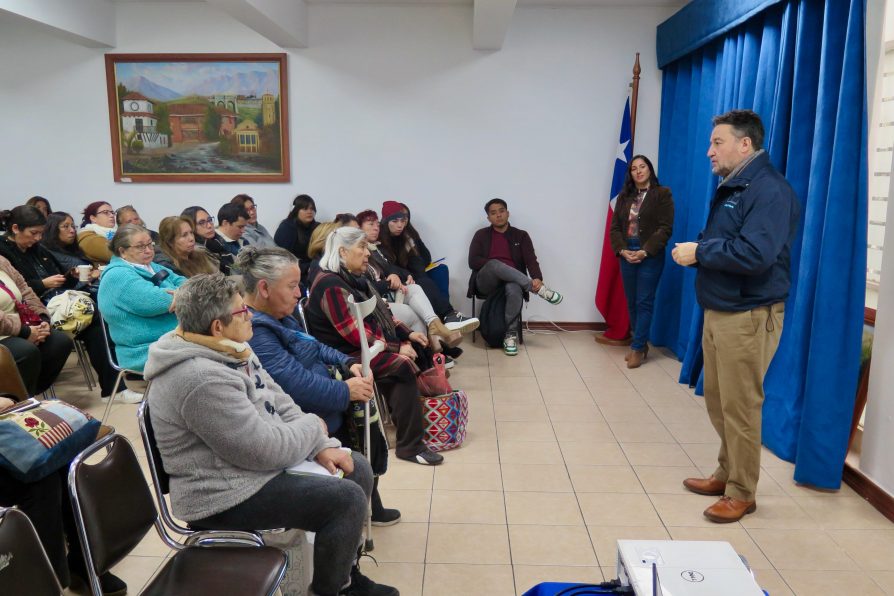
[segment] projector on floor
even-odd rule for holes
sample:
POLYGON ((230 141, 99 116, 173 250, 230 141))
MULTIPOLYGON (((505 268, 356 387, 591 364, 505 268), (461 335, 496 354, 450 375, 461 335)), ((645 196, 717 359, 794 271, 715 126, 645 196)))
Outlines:
POLYGON ((763 596, 764 592, 758 586, 750 570, 729 543, 717 541, 674 541, 618 540, 617 574, 622 585, 632 587, 636 596, 763 596))

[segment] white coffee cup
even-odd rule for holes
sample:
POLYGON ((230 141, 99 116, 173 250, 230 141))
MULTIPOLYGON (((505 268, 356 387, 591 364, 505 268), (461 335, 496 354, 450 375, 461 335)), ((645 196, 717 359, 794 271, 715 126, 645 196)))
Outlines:
POLYGON ((77 265, 78 277, 79 281, 84 282, 89 282, 91 273, 92 267, 91 265, 77 265))

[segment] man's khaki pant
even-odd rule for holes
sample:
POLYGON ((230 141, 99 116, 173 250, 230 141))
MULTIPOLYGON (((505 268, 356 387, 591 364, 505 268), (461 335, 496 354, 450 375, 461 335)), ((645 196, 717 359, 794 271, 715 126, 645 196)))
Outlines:
POLYGON ((716 479, 726 482, 726 496, 745 501, 754 501, 760 469, 762 404, 764 399, 763 380, 777 348, 782 331, 785 304, 780 302, 770 306, 762 306, 749 311, 730 312, 705 309, 703 337, 705 402, 711 422, 721 439, 717 470, 713 474, 716 479))

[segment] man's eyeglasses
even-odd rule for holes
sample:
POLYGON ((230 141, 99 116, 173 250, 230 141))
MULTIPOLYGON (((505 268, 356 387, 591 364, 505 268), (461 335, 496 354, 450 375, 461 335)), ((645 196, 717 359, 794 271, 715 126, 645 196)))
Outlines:
POLYGON ((203 219, 199 220, 196 221, 196 225, 202 227, 212 226, 214 222, 214 217, 210 215, 207 219, 203 219))
POLYGON ((143 244, 135 244, 130 246, 130 248, 136 249, 137 251, 142 252, 146 251, 146 250, 154 248, 154 244, 150 243, 147 243, 143 244))
POLYGON ((231 313, 232 316, 240 316, 240 314, 244 320, 246 318, 246 314, 250 312, 248 306, 244 304, 242 308, 231 313))

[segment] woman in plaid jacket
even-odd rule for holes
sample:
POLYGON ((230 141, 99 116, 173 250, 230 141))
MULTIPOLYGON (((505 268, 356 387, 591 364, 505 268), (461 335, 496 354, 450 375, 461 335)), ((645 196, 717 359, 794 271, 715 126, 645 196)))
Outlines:
POLYGON ((321 272, 313 282, 306 312, 309 330, 317 339, 349 355, 359 356, 360 329, 349 307, 348 297, 353 296, 355 302, 362 302, 374 296, 378 299, 376 310, 363 320, 363 330, 369 342, 382 341, 387 348, 372 360, 371 365, 375 379, 388 400, 397 429, 396 454, 399 458, 425 465, 438 465, 444 457, 429 450, 423 442, 423 423, 416 378, 419 370, 414 361, 417 356, 416 349, 428 346, 428 339, 424 334, 412 331, 393 317, 386 304, 365 276, 369 257, 366 235, 362 230, 345 226, 331 232, 327 239, 325 251, 320 261, 321 272))

